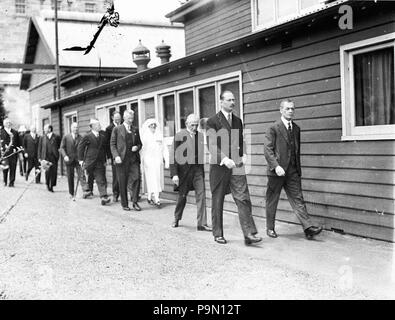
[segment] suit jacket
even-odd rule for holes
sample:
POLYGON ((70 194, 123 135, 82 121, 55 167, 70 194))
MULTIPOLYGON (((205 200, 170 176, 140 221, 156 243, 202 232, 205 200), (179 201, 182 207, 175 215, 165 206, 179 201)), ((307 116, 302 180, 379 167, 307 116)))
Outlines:
POLYGON ((113 163, 113 158, 111 153, 111 149, 110 145, 111 137, 112 132, 115 127, 115 124, 112 122, 106 129, 105 131, 106 135, 106 153, 107 159, 111 159, 112 163, 113 163))
POLYGON ((79 134, 77 135, 75 141, 73 138, 71 133, 64 136, 61 142, 60 148, 59 150, 63 158, 68 155, 70 161, 66 162, 66 165, 69 165, 73 163, 78 160, 78 145, 82 138, 79 134))
MULTIPOLYGON (((241 164, 245 148, 245 144, 243 136, 243 124, 240 118, 233 114, 232 117, 232 129, 223 113, 221 111, 207 120, 207 125, 208 147, 211 155, 210 164, 210 185, 212 192, 216 188, 224 177, 225 174, 231 174, 232 170, 227 168, 225 165, 220 165, 223 159, 227 157, 233 160, 237 166, 241 164)), ((230 194, 230 188, 225 192, 230 194)))
MULTIPOLYGON (((186 180, 188 174, 192 167, 192 165, 198 165, 202 171, 204 176, 204 158, 205 154, 204 145, 204 136, 201 132, 197 132, 193 140, 189 133, 185 128, 175 135, 172 147, 172 153, 171 153, 174 158, 170 163, 170 175, 172 179, 176 174, 179 178, 179 187, 183 186, 188 184, 186 180), (196 138, 198 143, 197 150, 197 158, 198 162, 196 164, 195 150, 195 146, 196 138)), ((190 186, 189 190, 193 190, 193 186, 190 186)), ((177 191, 178 187, 173 189, 177 191)))
POLYGON ((91 132, 87 133, 81 140, 77 148, 78 157, 78 161, 85 161, 85 169, 89 171, 89 170, 93 168, 98 164, 104 165, 106 161, 106 155, 105 151, 106 145, 106 136, 104 131, 100 131, 98 138, 91 132))
POLYGON ((43 160, 54 161, 58 161, 59 159, 59 149, 61 140, 60 136, 56 135, 57 134, 52 133, 51 139, 48 139, 47 135, 45 134, 39 139, 38 156, 39 159, 43 160))
POLYGON ((17 131, 13 129, 11 129, 11 137, 3 127, 0 132, 1 147, 4 152, 7 149, 9 151, 5 152, 4 156, 7 156, 11 154, 15 151, 16 151, 16 148, 21 146, 21 144, 19 140, 19 136, 17 131), (6 148, 6 145, 10 147, 6 148))
POLYGON ((36 134, 34 140, 30 133, 27 134, 25 134, 23 142, 23 146, 25 150, 26 151, 24 152, 28 154, 28 158, 33 159, 38 157, 38 150, 40 137, 36 134))
MULTIPOLYGON (((280 119, 273 124, 268 128, 264 138, 264 153, 267 163, 267 174, 272 176, 276 176, 275 169, 278 166, 280 166, 286 171, 289 165, 291 158, 291 151, 289 138, 287 129, 284 124, 280 119)), ((295 143, 296 163, 298 174, 301 175, 300 154, 300 129, 298 125, 293 122, 292 125, 295 139, 295 143)))
MULTIPOLYGON (((111 136, 110 145, 112 156, 114 159, 119 156, 123 162, 126 154, 126 134, 127 132, 125 127, 123 124, 115 127, 112 132, 111 136)), ((137 152, 132 152, 132 163, 135 162, 140 163, 140 156, 139 152, 142 147, 142 143, 140 137, 138 128, 131 126, 131 130, 133 138, 133 146, 137 146, 138 148, 137 152)))

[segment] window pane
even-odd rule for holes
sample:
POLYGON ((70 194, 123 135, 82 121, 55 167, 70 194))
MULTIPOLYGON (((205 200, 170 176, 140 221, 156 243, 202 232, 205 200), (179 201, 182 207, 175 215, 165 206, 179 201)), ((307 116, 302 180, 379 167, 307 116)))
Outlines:
POLYGON ((257 25, 263 25, 267 24, 272 23, 275 21, 275 0, 257 0, 257 25))
POLYGON ((215 92, 215 88, 213 85, 212 87, 208 87, 200 89, 199 90, 199 110, 200 118, 208 118, 212 116, 216 113, 215 92))
MULTIPOLYGON (((116 108, 114 107, 112 107, 108 109, 108 115, 109 123, 110 125, 112 121, 112 117, 114 113, 116 110, 116 108)), ((122 117, 122 114, 121 115, 122 117)))
POLYGON ((142 122, 143 124, 145 120, 151 118, 155 118, 155 102, 154 98, 150 98, 148 99, 142 100, 142 110, 144 110, 143 114, 142 115, 142 122))
POLYGON ((287 1, 282 0, 278 0, 278 18, 281 18, 290 15, 299 13, 298 12, 298 0, 285 0, 287 1))
POLYGON ((235 81, 233 82, 222 84, 220 88, 222 93, 223 92, 227 90, 231 91, 234 95, 235 99, 234 115, 235 113, 239 118, 240 116, 240 101, 239 97, 240 97, 239 85, 239 81, 235 81))
POLYGON ((182 128, 186 128, 185 123, 186 119, 188 115, 194 113, 193 91, 187 91, 189 92, 184 92, 179 94, 180 112, 181 129, 182 128))
POLYGON ((301 0, 301 8, 302 10, 319 4, 323 2, 320 0, 301 0))
POLYGON ((134 115, 133 126, 139 127, 139 122, 138 122, 139 117, 138 110, 138 103, 136 102, 132 103, 131 104, 131 110, 135 111, 134 112, 134 115))
POLYGON ((164 121, 163 125, 164 129, 163 131, 164 137, 170 137, 174 136, 175 128, 175 108, 174 95, 169 96, 163 97, 163 121, 164 121))
POLYGON ((354 78, 356 126, 363 126, 384 125, 395 124, 395 104, 394 81, 394 48, 386 48, 370 52, 359 54, 354 56, 354 78))
POLYGON ((119 107, 119 111, 121 115, 122 121, 123 123, 123 116, 125 110, 126 112, 126 107, 128 106, 124 105, 120 105, 119 107))

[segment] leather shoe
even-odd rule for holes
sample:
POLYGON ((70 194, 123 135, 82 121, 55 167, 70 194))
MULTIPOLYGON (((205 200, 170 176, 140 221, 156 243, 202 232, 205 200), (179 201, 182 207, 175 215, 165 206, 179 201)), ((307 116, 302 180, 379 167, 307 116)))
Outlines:
POLYGON ((176 220, 172 223, 172 227, 175 228, 177 228, 179 226, 179 222, 180 221, 176 220))
POLYGON ((107 204, 111 201, 110 198, 106 197, 105 197, 101 199, 101 205, 103 205, 103 206, 107 204))
POLYGON ((313 239, 314 236, 319 234, 323 229, 321 225, 321 227, 311 226, 313 227, 310 227, 304 231, 305 233, 306 238, 309 240, 313 239))
POLYGON ((197 230, 200 231, 212 231, 212 228, 206 225, 201 225, 203 226, 197 226, 197 230))
POLYGON ((116 194, 114 195, 113 196, 113 202, 118 202, 119 197, 120 196, 116 194))
POLYGON ((215 236, 214 241, 220 244, 226 244, 227 242, 225 238, 223 237, 216 237, 215 236))
POLYGON ((132 206, 135 211, 141 211, 141 209, 137 202, 134 202, 132 206))
POLYGON ((268 229, 266 232, 268 234, 266 235, 272 238, 276 238, 278 237, 277 233, 273 230, 268 229))
POLYGON ((245 237, 245 244, 248 245, 255 243, 258 243, 262 241, 263 239, 260 237, 255 236, 255 235, 250 234, 245 237))
POLYGON ((127 205, 127 207, 123 207, 121 208, 125 211, 131 211, 131 210, 127 205))

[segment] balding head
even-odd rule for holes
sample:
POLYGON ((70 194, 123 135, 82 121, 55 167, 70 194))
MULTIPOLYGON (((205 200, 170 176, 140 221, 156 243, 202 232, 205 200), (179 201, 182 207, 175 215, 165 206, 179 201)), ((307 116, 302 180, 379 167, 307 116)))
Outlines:
POLYGON ((93 131, 99 132, 101 130, 101 126, 99 120, 94 118, 90 120, 90 126, 93 131))

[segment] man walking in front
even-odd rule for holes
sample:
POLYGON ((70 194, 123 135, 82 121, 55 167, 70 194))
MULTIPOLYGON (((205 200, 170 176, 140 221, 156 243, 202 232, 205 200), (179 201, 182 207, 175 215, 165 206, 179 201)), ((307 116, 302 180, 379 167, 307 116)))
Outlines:
MULTIPOLYGON (((106 205, 111 201, 107 194, 106 167, 105 168, 106 160, 106 153, 105 149, 106 141, 105 132, 101 130, 100 122, 96 119, 90 119, 90 125, 91 131, 82 138, 77 148, 78 158, 79 164, 83 170, 85 169, 89 175, 93 176, 99 191, 101 201, 101 205, 106 205)), ((86 198, 88 192, 84 185, 84 193, 83 197, 86 198)))
POLYGON ((134 113, 132 110, 128 110, 123 113, 124 123, 118 126, 113 129, 110 142, 111 152, 115 162, 120 191, 121 203, 123 210, 127 211, 131 210, 128 205, 128 188, 130 191, 133 204, 133 209, 136 211, 141 211, 141 209, 137 202, 138 202, 140 170, 140 157, 139 152, 142 146, 138 128, 133 126, 134 113))
POLYGON ((119 184, 116 172, 116 168, 111 152, 110 144, 111 136, 113 130, 116 126, 120 125, 122 120, 121 115, 119 112, 114 112, 113 116, 112 117, 112 122, 106 129, 106 133, 107 143, 106 147, 107 157, 111 162, 112 172, 112 188, 113 200, 114 202, 118 202, 119 194, 119 184))
POLYGON ((195 190, 195 194, 197 207, 197 231, 213 231, 207 224, 206 200, 204 174, 204 138, 203 134, 197 131, 199 123, 199 119, 195 114, 190 114, 186 120, 186 129, 183 129, 175 135, 172 149, 174 157, 170 164, 170 172, 172 180, 176 187, 175 191, 179 190, 176 204, 174 221, 171 227, 178 227, 183 214, 186 203, 187 196, 190 190, 195 190))
POLYGON ((59 156, 59 150, 61 139, 58 135, 54 134, 52 125, 48 124, 44 126, 44 135, 40 138, 39 145, 39 150, 38 155, 40 163, 43 160, 47 161, 51 163, 51 165, 48 170, 45 171, 45 176, 47 188, 49 192, 54 192, 53 187, 56 186, 57 180, 57 172, 59 156))
POLYGON ((235 104, 235 97, 231 91, 225 91, 220 95, 221 110, 207 121, 207 127, 208 145, 211 157, 210 164, 210 185, 212 196, 212 216, 214 240, 218 243, 223 244, 228 243, 223 235, 223 207, 225 195, 231 193, 237 206, 240 223, 243 233, 246 245, 261 242, 262 238, 256 236, 257 230, 252 215, 252 207, 244 166, 246 162, 246 154, 243 153, 245 146, 243 135, 243 122, 233 112, 235 104))
POLYGON ((281 118, 268 128, 264 140, 264 153, 267 163, 267 173, 268 179, 266 197, 266 227, 268 236, 274 238, 278 236, 275 230, 275 219, 277 207, 281 191, 283 186, 294 212, 302 225, 306 238, 311 239, 322 231, 322 227, 313 226, 307 211, 302 192, 301 183, 300 142, 300 129, 298 125, 293 122, 295 111, 295 104, 291 99, 286 99, 280 102, 280 108, 281 118))
POLYGON ((15 178, 18 159, 18 155, 17 152, 20 145, 18 133, 16 130, 12 129, 12 121, 8 117, 3 120, 3 127, 0 131, 0 140, 1 144, 0 147, 2 152, 2 156, 7 158, 4 163, 8 164, 8 168, 3 170, 3 175, 4 185, 10 187, 14 187, 15 178))
POLYGON ((28 168, 25 177, 27 182, 31 171, 34 169, 35 181, 36 183, 40 183, 41 174, 39 170, 40 165, 38 159, 38 149, 40 137, 38 135, 36 131, 36 126, 32 125, 29 133, 25 134, 23 142, 24 152, 24 156, 27 161, 28 168))
POLYGON ((79 129, 78 125, 75 121, 74 123, 72 123, 70 128, 71 132, 63 137, 60 148, 60 152, 64 160, 66 167, 69 193, 71 197, 74 197, 75 192, 74 187, 74 180, 75 170, 77 173, 77 177, 80 179, 82 187, 85 188, 84 192, 89 192, 86 187, 86 183, 83 183, 84 177, 83 173, 78 161, 78 146, 82 138, 79 133, 79 129))

